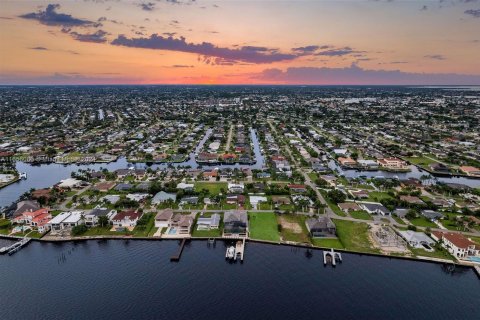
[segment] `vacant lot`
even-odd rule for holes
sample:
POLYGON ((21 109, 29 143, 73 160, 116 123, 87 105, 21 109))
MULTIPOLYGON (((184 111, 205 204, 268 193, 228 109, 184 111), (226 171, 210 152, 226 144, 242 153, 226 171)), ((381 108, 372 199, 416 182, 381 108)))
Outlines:
POLYGON ((208 190, 210 195, 217 195, 222 192, 221 191, 223 188, 223 192, 227 192, 227 183, 225 182, 195 182, 194 184, 194 188, 196 192, 200 192, 204 189, 208 190))
POLYGON ((304 243, 310 243, 308 235, 308 230, 306 229, 305 222, 306 217, 300 215, 292 214, 287 215, 282 215, 278 217, 278 221, 281 225, 282 229, 280 233, 284 241, 290 241, 304 243))
POLYGON ((337 228, 337 235, 340 241, 345 248, 345 249, 354 251, 363 252, 371 252, 378 253, 380 250, 373 248, 373 247, 369 239, 368 232, 368 224, 360 222, 353 222, 341 220, 333 219, 334 222, 337 228))
POLYGON ((273 241, 279 241, 280 239, 278 228, 277 220, 275 214, 270 212, 248 212, 249 220, 249 224, 250 238, 255 239, 273 241))

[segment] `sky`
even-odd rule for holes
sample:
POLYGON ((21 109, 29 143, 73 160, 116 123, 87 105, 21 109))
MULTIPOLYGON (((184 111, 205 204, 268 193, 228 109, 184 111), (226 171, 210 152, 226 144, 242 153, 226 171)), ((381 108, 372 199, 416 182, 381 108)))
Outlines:
POLYGON ((252 1, 246 0, 79 0, 59 1, 0 0, 0 84, 259 84, 378 85, 480 85, 480 0, 330 0, 283 1, 269 0, 252 1))

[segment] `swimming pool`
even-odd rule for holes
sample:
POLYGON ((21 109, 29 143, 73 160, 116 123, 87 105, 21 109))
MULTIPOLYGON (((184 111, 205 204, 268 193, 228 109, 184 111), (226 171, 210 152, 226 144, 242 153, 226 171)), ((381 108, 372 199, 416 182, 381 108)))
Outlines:
POLYGON ((472 256, 467 258, 469 259, 468 260, 472 261, 473 262, 480 263, 480 257, 476 257, 472 256))
POLYGON ((168 234, 172 235, 175 234, 177 233, 175 232, 177 232, 175 228, 170 228, 168 232, 168 234))

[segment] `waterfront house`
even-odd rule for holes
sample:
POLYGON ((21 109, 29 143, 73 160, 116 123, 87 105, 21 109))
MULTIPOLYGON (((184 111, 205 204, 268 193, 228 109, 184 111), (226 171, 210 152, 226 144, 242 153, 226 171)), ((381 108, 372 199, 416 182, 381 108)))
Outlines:
POLYGON ((197 230, 208 230, 217 229, 219 228, 221 216, 219 214, 215 213, 208 217, 200 216, 197 220, 197 230))
POLYGON ((480 177, 480 169, 477 168, 472 166, 460 166, 459 169, 461 171, 467 175, 469 176, 476 177, 480 177))
POLYGON ((172 217, 170 225, 170 228, 175 230, 177 235, 189 235, 193 224, 194 220, 191 215, 185 215, 178 213, 172 217))
POLYGON ((13 223, 20 223, 25 224, 32 227, 37 227, 38 231, 42 233, 49 229, 46 226, 51 219, 52 219, 52 215, 50 213, 48 208, 42 208, 35 211, 27 211, 13 219, 13 223))
POLYGON ((450 169, 445 165, 441 163, 433 163, 429 165, 430 169, 435 172, 448 174, 450 171, 450 169))
POLYGON ((169 201, 175 202, 176 200, 176 194, 172 193, 168 193, 164 191, 159 191, 152 199, 152 204, 155 205, 169 201))
POLYGON ((116 210, 114 210, 106 208, 96 208, 89 211, 84 214, 85 222, 86 226, 94 226, 98 225, 99 217, 104 216, 106 216, 109 220, 117 213, 116 210))
POLYGON ((131 228, 135 227, 138 221, 141 217, 143 215, 141 211, 135 210, 125 210, 115 214, 111 219, 112 223, 115 227, 124 227, 131 228))
POLYGON ((39 203, 35 200, 25 200, 23 201, 19 201, 16 205, 16 209, 13 214, 13 218, 15 218, 27 212, 33 212, 38 210, 41 208, 39 203))
POLYGON ((61 180, 58 184, 57 186, 60 188, 67 189, 76 188, 80 188, 84 186, 88 185, 88 183, 84 181, 73 178, 66 178, 68 179, 61 180))
POLYGON ((119 169, 115 170, 115 175, 116 175, 118 179, 123 179, 130 175, 132 172, 131 170, 127 169, 119 169))
POLYGON ((160 210, 155 217, 155 227, 158 228, 166 228, 170 225, 173 214, 174 214, 172 209, 162 209, 164 210, 160 210))
POLYGON ((231 210, 224 213, 224 235, 244 236, 248 236, 248 218, 247 211, 241 210, 231 210))
POLYGON ((308 230, 312 237, 317 238, 336 237, 336 226, 330 218, 325 216, 310 218, 305 221, 306 226, 308 230))
POLYGON ((116 184, 115 182, 109 181, 103 181, 105 182, 100 182, 96 184, 93 188, 95 190, 97 190, 101 192, 107 192, 113 188, 116 184))
POLYGON ((469 239, 463 235, 458 233, 446 232, 436 231, 432 231, 432 238, 437 241, 441 242, 442 246, 448 250, 450 254, 451 254, 457 258, 462 259, 466 258, 470 256, 480 256, 480 246, 469 239))
POLYGON ((406 230, 404 231, 399 231, 400 236, 411 246, 415 248, 419 248, 426 249, 425 245, 429 247, 431 247, 435 245, 435 241, 422 232, 418 232, 410 230, 406 230))
POLYGON ((63 212, 56 216, 51 219, 48 223, 51 230, 57 231, 71 228, 79 225, 84 224, 84 220, 83 211, 74 211, 70 212, 63 212))
POLYGON ((409 169, 409 168, 406 162, 400 159, 393 157, 388 158, 378 159, 377 161, 380 167, 391 170, 405 170, 409 169))
POLYGON ((340 157, 337 159, 341 166, 348 167, 356 166, 357 162, 351 158, 347 157, 348 158, 342 157, 340 157))

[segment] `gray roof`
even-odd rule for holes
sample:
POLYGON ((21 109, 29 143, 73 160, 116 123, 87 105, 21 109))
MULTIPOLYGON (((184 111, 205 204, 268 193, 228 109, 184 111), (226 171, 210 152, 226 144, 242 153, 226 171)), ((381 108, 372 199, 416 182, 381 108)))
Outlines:
POLYGON ((323 216, 324 217, 313 218, 307 219, 306 222, 307 225, 309 230, 320 229, 330 229, 335 228, 335 224, 333 222, 329 217, 323 216))
POLYGON ((432 210, 424 210, 421 212, 423 216, 431 220, 435 220, 438 219, 443 218, 443 214, 440 213, 432 210))
POLYGON ((167 193, 163 191, 159 191, 154 197, 153 196, 152 203, 155 203, 170 200, 168 199, 172 199, 174 201, 176 201, 176 194, 171 193, 167 193))
POLYGON ((241 210, 233 210, 229 211, 226 211, 224 214, 224 222, 227 223, 231 222, 240 221, 244 223, 247 223, 248 220, 247 211, 241 210))
POLYGON ((96 208, 92 210, 88 213, 88 215, 99 216, 105 216, 112 210, 105 208, 96 208))

